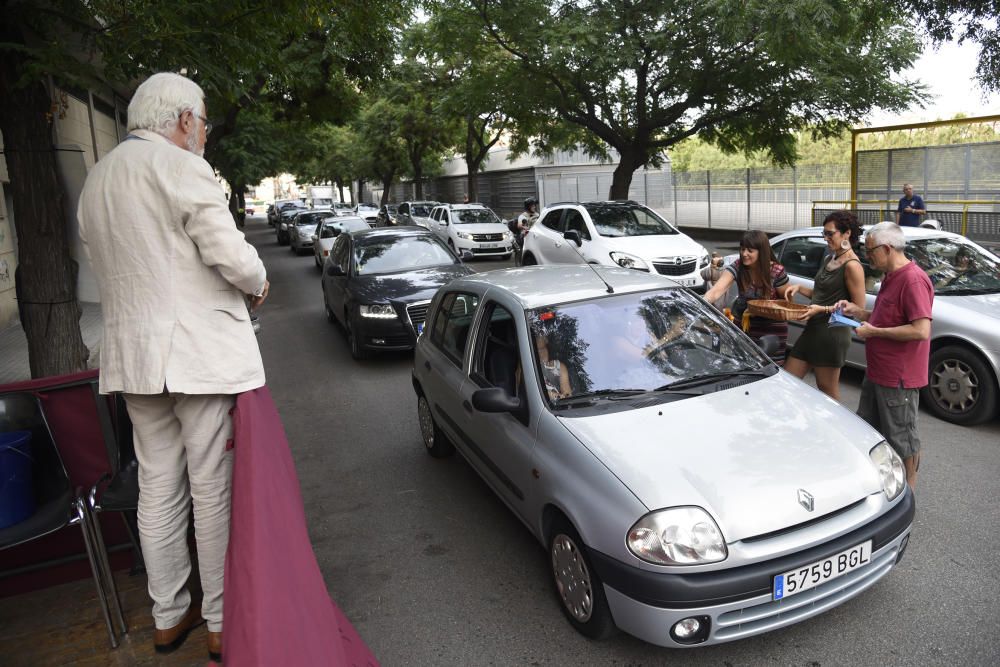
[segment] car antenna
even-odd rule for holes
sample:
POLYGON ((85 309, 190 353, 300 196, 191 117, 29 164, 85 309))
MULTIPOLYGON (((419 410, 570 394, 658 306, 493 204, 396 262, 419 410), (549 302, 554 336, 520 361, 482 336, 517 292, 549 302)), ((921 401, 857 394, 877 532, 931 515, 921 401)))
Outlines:
POLYGON ((570 244, 574 251, 581 259, 588 268, 590 268, 599 279, 607 288, 607 293, 611 294, 615 293, 613 288, 594 267, 592 264, 587 261, 577 248, 575 240, 566 239, 570 244))

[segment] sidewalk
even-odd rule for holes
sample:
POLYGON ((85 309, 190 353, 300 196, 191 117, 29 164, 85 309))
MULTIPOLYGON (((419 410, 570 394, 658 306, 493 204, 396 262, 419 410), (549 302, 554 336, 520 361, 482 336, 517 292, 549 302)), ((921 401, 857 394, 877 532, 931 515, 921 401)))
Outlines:
MULTIPOLYGON (((0 385, 30 379, 27 341, 19 321, 15 321, 0 331, 0 385)), ((99 358, 99 345, 102 334, 103 323, 100 303, 80 303, 82 312, 80 324, 83 341, 90 349, 89 368, 97 367, 99 358)))

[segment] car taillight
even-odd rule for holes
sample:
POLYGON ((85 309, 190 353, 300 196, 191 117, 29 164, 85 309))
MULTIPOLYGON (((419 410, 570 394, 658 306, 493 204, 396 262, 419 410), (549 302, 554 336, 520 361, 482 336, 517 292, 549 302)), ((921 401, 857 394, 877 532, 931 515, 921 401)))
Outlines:
POLYGON ((323 254, 324 257, 329 256, 329 251, 325 250, 324 249, 323 254))

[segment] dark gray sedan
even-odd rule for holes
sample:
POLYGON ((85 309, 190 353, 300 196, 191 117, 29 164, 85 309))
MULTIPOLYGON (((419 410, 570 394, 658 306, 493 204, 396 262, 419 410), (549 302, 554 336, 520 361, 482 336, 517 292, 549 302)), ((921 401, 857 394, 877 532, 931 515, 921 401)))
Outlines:
POLYGON ((454 279, 473 272, 431 233, 419 227, 396 227, 375 229, 339 234, 324 265, 322 284, 325 310, 329 321, 341 323, 346 331, 352 357, 359 359, 366 358, 372 351, 410 350, 422 331, 429 301, 439 288, 454 279))

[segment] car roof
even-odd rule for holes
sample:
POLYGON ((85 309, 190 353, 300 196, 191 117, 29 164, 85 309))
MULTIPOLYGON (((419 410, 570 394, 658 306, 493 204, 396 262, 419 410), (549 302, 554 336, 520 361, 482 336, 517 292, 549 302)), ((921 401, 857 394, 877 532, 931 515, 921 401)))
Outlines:
POLYGON ((436 206, 440 204, 440 202, 433 200, 409 200, 401 203, 409 204, 413 205, 414 204, 423 204, 436 206))
POLYGON ((436 237, 433 233, 423 227, 406 225, 408 226, 371 228, 364 230, 358 230, 350 233, 351 237, 357 241, 375 241, 380 239, 410 237, 427 236, 436 237))
POLYGON ((367 227, 368 223, 364 219, 358 216, 332 216, 324 220, 325 223, 336 224, 344 222, 359 222, 365 224, 367 227))
POLYGON ((480 203, 457 204, 441 203, 437 205, 440 207, 447 208, 453 210, 484 209, 489 208, 480 203))
MULTIPOLYGON (((901 226, 905 238, 909 239, 932 238, 966 238, 961 235, 944 230, 940 230, 932 228, 901 226)), ((822 235, 823 226, 813 226, 811 227, 798 229, 785 232, 774 238, 788 238, 794 236, 807 236, 822 235)), ((875 225, 865 225, 861 227, 862 231, 862 236, 868 232, 875 225)))
POLYGON ((473 274, 451 283, 448 288, 460 289, 464 287, 484 291, 489 288, 497 288, 511 294, 526 309, 599 297, 609 295, 605 281, 612 286, 615 294, 627 293, 666 288, 679 288, 674 282, 662 276, 630 269, 581 264, 541 265, 497 270, 473 274))

